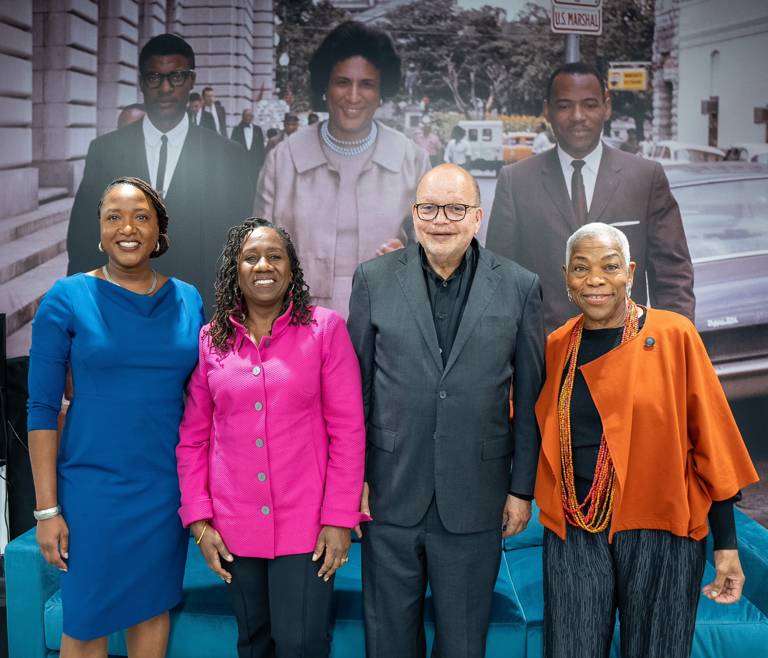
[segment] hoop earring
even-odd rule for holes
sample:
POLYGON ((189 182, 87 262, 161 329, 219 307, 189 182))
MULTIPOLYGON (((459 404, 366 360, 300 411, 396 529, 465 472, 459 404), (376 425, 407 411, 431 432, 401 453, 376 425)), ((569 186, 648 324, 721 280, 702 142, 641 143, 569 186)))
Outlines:
POLYGON ((154 250, 154 253, 158 253, 159 252, 161 248, 160 241, 158 240, 156 244, 156 246, 154 250))
POLYGON ((567 298, 569 302, 573 302, 572 294, 570 289, 568 288, 566 288, 567 298))
POLYGON ((104 252, 103 247, 101 241, 99 241, 98 246, 98 250, 103 253, 104 252))

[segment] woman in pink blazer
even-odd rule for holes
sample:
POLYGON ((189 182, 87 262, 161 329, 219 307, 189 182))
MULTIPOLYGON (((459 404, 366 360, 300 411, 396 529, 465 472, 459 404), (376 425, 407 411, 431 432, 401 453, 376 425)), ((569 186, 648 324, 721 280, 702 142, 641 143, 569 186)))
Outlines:
POLYGON ((369 518, 358 511, 363 483, 365 439, 359 366, 343 319, 333 311, 309 304, 309 291, 289 235, 266 220, 251 218, 230 230, 215 285, 217 307, 212 321, 200 330, 199 363, 191 378, 177 453, 181 498, 180 517, 193 534, 210 568, 228 582, 239 628, 238 650, 240 657, 328 657, 330 650, 329 626, 334 572, 347 561, 351 529, 369 518))

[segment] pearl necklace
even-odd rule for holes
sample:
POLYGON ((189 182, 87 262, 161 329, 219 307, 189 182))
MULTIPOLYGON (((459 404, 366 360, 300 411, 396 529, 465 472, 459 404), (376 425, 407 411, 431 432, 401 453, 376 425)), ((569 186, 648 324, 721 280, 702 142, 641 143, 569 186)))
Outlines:
MULTIPOLYGON (((101 267, 102 274, 107 281, 122 288, 124 287, 113 279, 110 275, 106 264, 101 267)), ((153 276, 151 284, 148 290, 143 294, 147 295, 151 295, 155 291, 158 279, 156 270, 152 270, 152 274, 153 276)))
POLYGON ((321 124, 320 131, 321 136, 325 144, 334 152, 345 157, 349 157, 359 155, 368 150, 376 141, 378 130, 376 123, 372 123, 370 132, 366 137, 358 140, 341 140, 331 135, 327 121, 321 124))

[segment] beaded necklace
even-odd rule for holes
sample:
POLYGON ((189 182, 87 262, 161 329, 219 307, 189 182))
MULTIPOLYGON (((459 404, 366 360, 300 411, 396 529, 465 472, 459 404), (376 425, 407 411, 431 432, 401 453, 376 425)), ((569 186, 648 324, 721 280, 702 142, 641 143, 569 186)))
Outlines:
MULTIPOLYGON (((615 471, 604 432, 601 438, 596 465, 591 488, 584 500, 580 504, 577 498, 574 477, 570 416, 570 406, 575 378, 577 358, 583 332, 583 314, 572 330, 566 358, 568 362, 568 369, 558 401, 558 412, 560 447, 562 474, 562 500, 566 521, 570 524, 592 533, 602 532, 608 525, 611 516, 614 498, 615 471)), ((635 337, 639 330, 638 307, 631 299, 627 301, 627 311, 620 345, 635 337)))
POLYGON ((321 136, 325 144, 333 151, 341 156, 348 157, 359 155, 369 149, 376 141, 378 130, 376 123, 372 121, 370 133, 365 137, 357 140, 341 140, 333 136, 330 132, 327 120, 321 124, 320 131, 321 136))

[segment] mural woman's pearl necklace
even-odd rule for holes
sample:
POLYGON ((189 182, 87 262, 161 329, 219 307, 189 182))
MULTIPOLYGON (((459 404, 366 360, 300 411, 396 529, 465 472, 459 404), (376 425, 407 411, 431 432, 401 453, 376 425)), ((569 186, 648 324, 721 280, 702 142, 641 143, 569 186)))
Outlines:
POLYGON ((321 136, 326 145, 333 151, 338 154, 345 157, 349 157, 361 154, 370 148, 376 140, 378 132, 377 124, 373 121, 369 134, 363 139, 346 141, 335 138, 330 132, 328 128, 328 121, 322 123, 320 130, 321 136))

